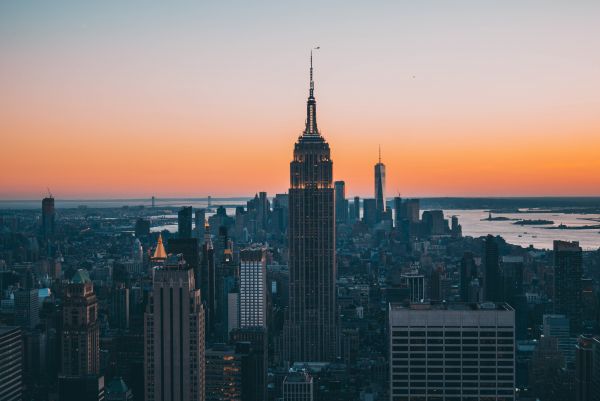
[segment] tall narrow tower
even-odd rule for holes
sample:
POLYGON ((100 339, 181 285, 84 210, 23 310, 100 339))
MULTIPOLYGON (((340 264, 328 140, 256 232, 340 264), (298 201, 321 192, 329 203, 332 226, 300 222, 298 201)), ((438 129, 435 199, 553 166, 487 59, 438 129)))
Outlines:
POLYGON ((205 356, 204 311, 201 301, 200 290, 196 288, 193 272, 180 255, 168 255, 163 264, 154 268, 152 294, 144 319, 144 348, 145 400, 200 401, 205 400, 205 356))
POLYGON ((290 361, 330 361, 336 358, 337 326, 335 280, 336 279, 334 191, 332 177, 332 163, 329 145, 320 134, 317 128, 312 61, 311 51, 310 83, 305 130, 295 145, 293 159, 290 166, 289 213, 289 318, 287 326, 290 356, 290 361))
POLYGON ((374 191, 375 199, 375 204, 377 217, 377 221, 381 220, 386 209, 385 198, 385 179, 386 181, 385 165, 381 161, 381 148, 379 148, 379 154, 378 163, 374 167, 374 178, 375 187, 374 191))

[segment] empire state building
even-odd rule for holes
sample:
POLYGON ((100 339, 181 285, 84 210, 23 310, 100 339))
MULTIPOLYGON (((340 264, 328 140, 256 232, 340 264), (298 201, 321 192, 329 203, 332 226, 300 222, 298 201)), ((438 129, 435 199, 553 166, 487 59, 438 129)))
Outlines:
POLYGON ((332 175, 332 163, 329 146, 317 129, 312 60, 311 52, 310 79, 310 89, 307 104, 307 114, 305 130, 296 143, 290 168, 289 212, 289 313, 287 325, 290 361, 333 361, 337 354, 337 333, 335 233, 334 194, 332 175))

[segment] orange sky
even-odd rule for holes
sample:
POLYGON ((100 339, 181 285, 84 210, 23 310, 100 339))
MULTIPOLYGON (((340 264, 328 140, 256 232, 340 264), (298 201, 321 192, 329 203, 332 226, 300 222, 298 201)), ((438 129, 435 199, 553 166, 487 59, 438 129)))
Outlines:
POLYGON ((598 75, 600 30, 591 15, 600 10, 595 4, 566 11, 557 6, 547 6, 542 14, 536 7, 491 9, 473 2, 460 2, 471 15, 443 7, 397 6, 384 2, 368 10, 321 7, 314 25, 304 28, 301 11, 274 7, 267 10, 181 9, 166 13, 156 5, 121 10, 117 4, 71 7, 35 10, 3 4, 0 8, 0 126, 0 199, 41 198, 48 186, 57 198, 204 196, 248 195, 263 189, 271 193, 287 191, 293 144, 303 128, 308 82, 308 49, 316 42, 323 47, 314 57, 319 129, 331 144, 335 178, 346 181, 348 195, 372 196, 373 168, 380 143, 387 170, 387 196, 443 196, 600 195, 600 79, 598 75))

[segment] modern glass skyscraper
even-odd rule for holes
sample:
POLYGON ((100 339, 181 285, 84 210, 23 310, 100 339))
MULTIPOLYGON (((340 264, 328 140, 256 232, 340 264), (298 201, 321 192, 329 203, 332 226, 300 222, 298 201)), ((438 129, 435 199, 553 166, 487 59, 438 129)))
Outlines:
POLYGON ((289 357, 291 361, 330 361, 335 359, 337 348, 337 326, 335 282, 336 277, 334 192, 332 176, 332 164, 329 145, 320 134, 317 128, 312 61, 311 53, 310 87, 307 109, 306 128, 295 145, 293 159, 290 165, 289 216, 289 316, 288 325, 289 357))
POLYGON ((374 166, 375 184, 375 188, 374 192, 375 196, 375 203, 377 215, 376 220, 380 221, 386 209, 385 190, 385 179, 386 181, 385 165, 381 161, 381 150, 379 150, 379 158, 378 163, 374 166))

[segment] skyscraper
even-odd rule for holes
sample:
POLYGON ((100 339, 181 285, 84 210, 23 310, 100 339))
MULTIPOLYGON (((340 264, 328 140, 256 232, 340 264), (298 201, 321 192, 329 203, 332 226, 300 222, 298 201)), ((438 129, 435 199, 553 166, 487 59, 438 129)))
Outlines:
POLYGON ((188 207, 183 207, 179 210, 178 215, 178 237, 182 239, 185 238, 192 238, 192 222, 193 212, 191 206, 186 206, 188 207))
POLYGON ((41 228, 42 232, 42 237, 47 240, 53 237, 55 230, 55 204, 54 199, 50 194, 50 196, 42 200, 42 224, 41 228))
POLYGON ((360 197, 356 196, 355 195, 353 205, 354 203, 354 215, 352 216, 355 222, 360 220, 360 197))
POLYGON ((495 302, 500 301, 501 288, 499 265, 500 258, 499 253, 499 248, 495 238, 492 235, 488 235, 485 240, 484 258, 484 300, 495 302))
POLYGON ((376 205, 377 221, 381 220, 386 209, 385 186, 386 174, 385 169, 385 165, 381 161, 381 148, 379 148, 379 156, 378 163, 374 167, 374 182, 375 186, 374 190, 375 200, 376 205))
POLYGON ((582 306, 582 250, 578 242, 554 241, 554 303, 555 313, 565 314, 570 320, 571 324, 571 334, 578 334, 581 327, 582 306))
POLYGON ((376 200, 371 198, 372 199, 363 199, 363 216, 362 221, 370 227, 374 226, 378 222, 377 202, 376 200))
POLYGON ((204 243, 202 247, 202 251, 200 273, 201 282, 195 285, 201 289, 202 302, 205 304, 205 324, 207 333, 212 335, 214 327, 216 310, 216 271, 215 254, 208 222, 205 222, 205 228, 204 243))
POLYGON ((332 178, 332 163, 329 146, 318 130, 317 126, 312 61, 311 53, 310 86, 307 108, 306 128, 295 145, 293 159, 290 166, 289 213, 289 317, 287 326, 290 349, 289 359, 293 361, 329 361, 335 359, 337 347, 336 280, 334 201, 334 193, 332 178))
POLYGON ((62 314, 61 359, 62 363, 61 372, 62 376, 76 377, 93 376, 98 374, 100 369, 100 354, 98 312, 98 304, 92 283, 86 270, 79 268, 66 288, 62 314))
POLYGON ((37 326, 39 322, 39 304, 38 289, 20 289, 14 293, 15 317, 15 323, 20 326, 28 328, 33 328, 37 326))
POLYGON ((22 332, 19 327, 14 327, 4 326, 0 328, 0 400, 13 401, 20 401, 22 397, 23 369, 23 341, 22 332))
POLYGON ((182 401, 201 401, 205 399, 204 374, 205 370, 204 325, 204 311, 200 297, 200 290, 196 289, 193 272, 184 261, 182 255, 170 255, 165 261, 163 266, 155 267, 154 274, 152 296, 144 319, 145 343, 144 363, 145 377, 145 400, 150 401, 159 400, 182 401))
POLYGON ((393 198, 394 212, 395 216, 394 217, 394 226, 398 228, 401 226, 401 222, 402 218, 401 214, 402 206, 402 198, 399 196, 393 198))
POLYGON ((240 311, 240 328, 259 327, 265 327, 266 323, 266 253, 264 249, 258 248, 252 249, 245 249, 240 252, 241 267, 240 268, 240 311))
POLYGON ((334 185, 335 191, 335 205, 336 223, 347 223, 348 217, 348 202, 345 196, 345 181, 335 181, 334 185))

